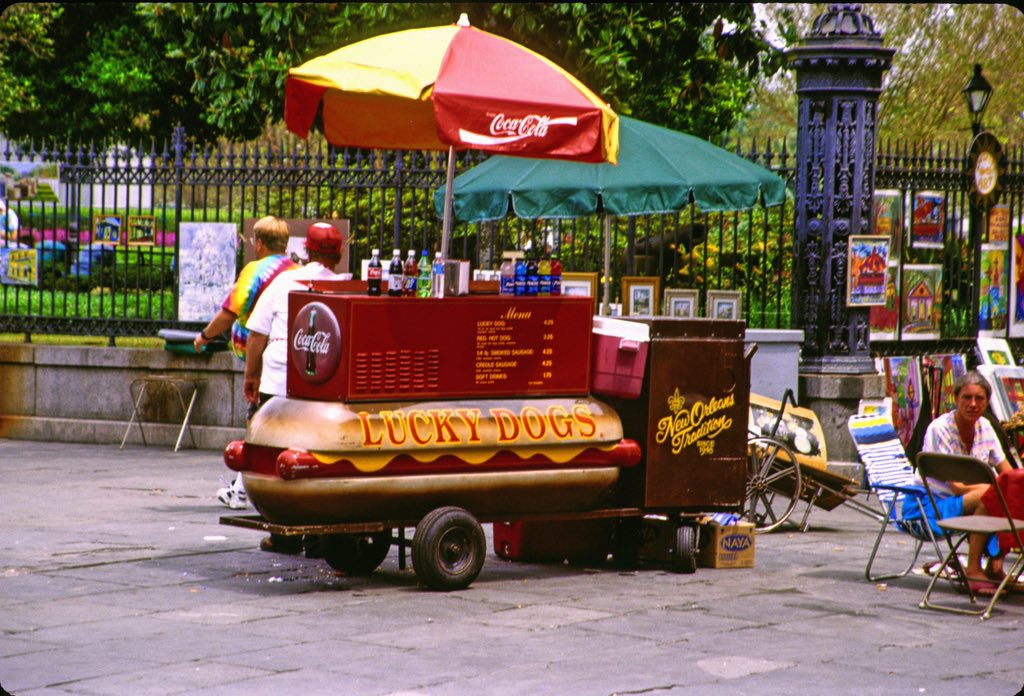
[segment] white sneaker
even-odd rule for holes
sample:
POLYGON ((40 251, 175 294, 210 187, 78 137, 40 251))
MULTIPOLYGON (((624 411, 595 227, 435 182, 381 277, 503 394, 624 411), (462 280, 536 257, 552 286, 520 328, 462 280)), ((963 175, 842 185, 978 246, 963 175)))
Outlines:
POLYGON ((239 475, 229 486, 222 488, 217 491, 217 499, 224 505, 232 509, 244 509, 248 507, 248 499, 241 476, 239 475))

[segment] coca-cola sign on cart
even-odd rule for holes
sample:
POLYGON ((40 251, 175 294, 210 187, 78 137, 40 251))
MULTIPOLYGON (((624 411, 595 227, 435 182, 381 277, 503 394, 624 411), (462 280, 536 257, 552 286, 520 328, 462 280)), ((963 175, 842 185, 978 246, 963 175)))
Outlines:
POLYGON ((311 302, 300 309, 292 323, 289 334, 291 343, 289 354, 294 367, 307 382, 314 384, 320 384, 331 378, 336 372, 340 358, 341 336, 339 324, 332 310, 320 302, 311 302))

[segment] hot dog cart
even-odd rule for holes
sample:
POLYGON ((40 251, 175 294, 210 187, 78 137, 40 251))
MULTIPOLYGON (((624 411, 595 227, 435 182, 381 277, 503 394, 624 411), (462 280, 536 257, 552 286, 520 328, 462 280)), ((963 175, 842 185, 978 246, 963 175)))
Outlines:
POLYGON ((698 513, 740 510, 745 496, 750 351, 745 352, 742 321, 656 318, 635 322, 594 317, 592 297, 514 297, 492 294, 439 298, 388 298, 343 291, 345 283, 320 282, 289 296, 287 397, 274 397, 261 407, 248 425, 245 440, 231 443, 225 450, 226 465, 241 473, 258 516, 224 516, 221 522, 286 535, 318 535, 321 554, 332 567, 354 575, 372 572, 386 556, 398 529, 404 565, 405 528, 415 528, 410 545, 414 572, 426 587, 445 590, 467 587, 479 573, 487 553, 481 522, 602 521, 611 527, 610 548, 620 560, 638 556, 644 545, 641 521, 653 519, 669 530, 662 559, 681 572, 693 572, 697 542, 695 518, 698 513))

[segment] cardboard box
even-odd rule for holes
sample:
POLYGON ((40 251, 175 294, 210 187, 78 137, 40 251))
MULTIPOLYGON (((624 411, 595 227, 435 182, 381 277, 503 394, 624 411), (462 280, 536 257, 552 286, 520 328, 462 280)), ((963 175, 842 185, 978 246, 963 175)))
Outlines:
POLYGON ((754 567, 755 553, 755 532, 753 523, 739 522, 734 525, 724 526, 713 524, 706 524, 701 527, 702 544, 697 558, 699 567, 718 568, 747 568, 754 567))

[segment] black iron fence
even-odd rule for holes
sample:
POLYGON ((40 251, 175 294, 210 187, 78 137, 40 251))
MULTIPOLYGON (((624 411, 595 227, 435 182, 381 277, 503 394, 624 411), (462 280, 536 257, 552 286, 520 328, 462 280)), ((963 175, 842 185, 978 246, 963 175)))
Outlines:
MULTIPOLYGON (((179 227, 182 222, 231 222, 241 231, 244 220, 271 214, 287 218, 347 218, 353 238, 349 272, 358 273, 371 248, 434 249, 439 245, 440 224, 431 199, 445 177, 445 159, 441 153, 339 150, 316 140, 302 141, 289 136, 253 144, 203 145, 189 141, 180 130, 162 147, 35 147, 10 143, 1 144, 0 197, 20 219, 19 232, 0 241, 0 332, 151 335, 163 327, 195 328, 197 324, 178 321, 179 227), (123 223, 134 216, 149 216, 153 225, 145 244, 104 243, 104 219, 112 216, 123 223)), ((980 330, 1010 336, 1015 326, 1017 234, 1023 233, 1024 168, 1020 147, 1009 148, 1001 207, 993 214, 971 216, 966 147, 887 145, 878 153, 875 185, 901 201, 902 219, 893 221, 892 300, 885 329, 872 338, 875 352, 932 351, 945 345, 959 348, 980 330), (940 335, 912 336, 904 283, 922 270, 940 269, 940 335), (942 218, 930 232, 913 216, 924 213, 923 200, 939 205, 942 218), (993 298, 1004 315, 1001 329, 991 307, 993 298), (982 287, 983 271, 998 280, 982 287), (998 261, 1000 244, 1006 257, 998 261)), ((791 327, 793 212, 790 202, 781 206, 729 213, 704 213, 691 206, 679 213, 610 219, 612 262, 610 272, 612 303, 619 303, 622 277, 658 277, 661 289, 698 289, 701 308, 710 288, 742 291, 742 313, 752 328, 791 327)), ((597 215, 567 220, 505 220, 489 223, 455 225, 451 252, 471 261, 474 269, 497 269, 505 250, 549 248, 559 254, 565 271, 603 280, 603 232, 597 215)), ((736 152, 790 179, 793 174, 792 153, 769 142, 764 148, 736 146, 736 152)), ((480 155, 463 155, 459 170, 470 167, 480 155)), ((1019 324, 1024 335, 1024 297, 1019 324)))

